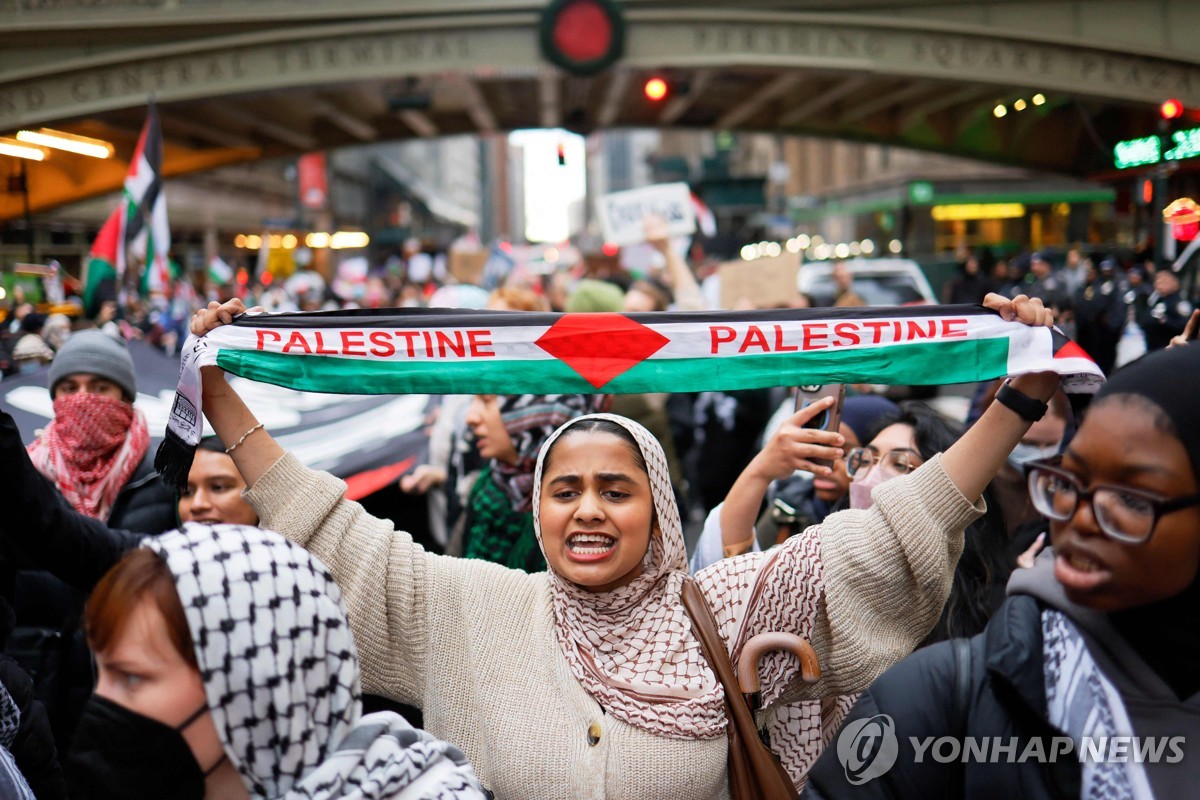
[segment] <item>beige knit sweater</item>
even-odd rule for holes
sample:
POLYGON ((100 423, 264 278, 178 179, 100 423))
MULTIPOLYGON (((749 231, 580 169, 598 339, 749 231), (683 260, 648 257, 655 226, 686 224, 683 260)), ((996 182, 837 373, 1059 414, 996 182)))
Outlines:
MULTIPOLYGON (((531 575, 486 562, 430 555, 387 521, 370 517, 359 504, 342 499, 346 486, 333 476, 306 468, 287 453, 246 494, 265 528, 276 530, 310 550, 328 566, 343 592, 362 662, 363 690, 422 707, 427 730, 463 748, 485 785, 501 800, 619 799, 663 800, 728 797, 725 740, 681 740, 657 736, 609 717, 573 677, 555 637, 549 581, 544 573, 531 575)), ((839 720, 853 695, 914 648, 938 619, 962 545, 962 529, 983 511, 960 494, 935 458, 910 476, 878 487, 873 509, 830 516, 818 532, 822 585, 799 579, 787 592, 809 592, 819 610, 811 635, 825 674, 818 684, 786 691, 779 717, 819 704, 820 697, 839 696, 839 720)), ((800 760, 787 765, 795 777, 802 775, 820 751, 819 735, 800 760)), ((711 603, 713 574, 706 578, 711 603)))

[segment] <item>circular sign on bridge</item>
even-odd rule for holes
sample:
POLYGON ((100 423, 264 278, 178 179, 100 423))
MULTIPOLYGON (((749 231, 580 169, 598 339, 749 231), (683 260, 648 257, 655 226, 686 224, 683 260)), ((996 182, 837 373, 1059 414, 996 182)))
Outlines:
POLYGON ((554 0, 543 12, 540 25, 540 42, 543 56, 568 72, 579 75, 592 75, 608 67, 622 56, 625 36, 624 21, 619 8, 612 0, 554 0))

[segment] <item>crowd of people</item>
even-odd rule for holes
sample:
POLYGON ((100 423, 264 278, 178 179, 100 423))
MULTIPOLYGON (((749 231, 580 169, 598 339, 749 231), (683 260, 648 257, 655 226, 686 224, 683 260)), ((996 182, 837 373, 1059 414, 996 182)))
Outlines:
MULTIPOLYGON (((681 600, 685 582, 695 580, 734 662, 749 640, 768 631, 796 634, 813 645, 821 678, 805 681, 796 656, 771 652, 759 663, 760 728, 797 790, 814 797, 1041 796, 1180 797, 1200 776, 1194 764, 1027 762, 1012 766, 924 763, 909 743, 927 735, 1018 737, 1191 736, 1200 660, 1193 619, 1200 582, 1200 431, 1190 410, 1200 393, 1200 348, 1189 344, 1198 322, 1174 272, 1071 253, 1059 269, 1034 252, 1027 273, 968 254, 945 300, 984 305, 1011 322, 1065 328, 1111 378, 1088 408, 1067 399, 1055 373, 1020 373, 978 385, 963 420, 871 385, 847 386, 836 430, 809 424, 838 401, 798 405, 795 388, 626 395, 543 394, 443 396, 427 423, 428 451, 389 491, 427 499, 428 520, 386 519, 347 499, 341 479, 303 464, 272 437, 216 366, 203 368, 203 413, 214 434, 202 439, 181 492, 158 476, 126 338, 145 337, 174 353, 187 332, 203 337, 253 306, 275 309, 430 306, 508 311, 657 312, 705 310, 717 293, 651 220, 646 231, 660 267, 632 276, 609 257, 546 273, 516 270, 473 286, 414 282, 387 268, 340 295, 319 279, 226 287, 181 324, 169 303, 109 303, 89 322, 56 321, 16 302, 1 333, 10 375, 44 374, 54 418, 30 441, 0 407, 0 487, 8 513, 0 531, 0 796, 19 798, 390 798, 729 797, 725 697, 681 600), (883 715, 896 722, 898 766, 864 785, 846 764, 839 737, 883 715), (1136 330, 1141 350, 1120 350, 1136 330)), ((847 265, 835 269, 837 307, 862 305, 847 265)), ((776 297, 771 307, 807 307, 810 297, 776 297)))

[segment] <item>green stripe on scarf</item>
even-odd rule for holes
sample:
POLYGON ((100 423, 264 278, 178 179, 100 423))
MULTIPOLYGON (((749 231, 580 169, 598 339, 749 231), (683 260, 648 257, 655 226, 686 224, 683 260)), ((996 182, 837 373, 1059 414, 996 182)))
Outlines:
MULTIPOLYGON (((818 383, 950 384, 987 380, 1007 374, 1008 344, 1006 337, 892 345, 886 347, 812 351, 797 355, 750 355, 718 358, 652 359, 640 363, 602 387, 604 393, 682 392, 705 391, 718 385, 727 390, 818 383)), ((226 371, 252 380, 280 385, 303 391, 440 394, 595 393, 596 389, 562 361, 551 359, 534 360, 412 361, 402 363, 308 355, 302 357, 255 350, 220 350, 216 364, 226 371)))

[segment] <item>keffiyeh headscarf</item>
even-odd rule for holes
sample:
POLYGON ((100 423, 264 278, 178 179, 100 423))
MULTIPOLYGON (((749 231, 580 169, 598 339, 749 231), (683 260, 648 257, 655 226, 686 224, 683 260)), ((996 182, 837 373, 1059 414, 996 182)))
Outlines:
MULTIPOLYGON (((607 592, 590 592, 549 570, 558 640, 574 676, 608 713, 630 725, 667 737, 688 739, 713 738, 722 735, 726 726, 723 689, 706 662, 679 596, 687 574, 685 543, 662 446, 643 426, 626 418, 608 414, 592 414, 577 419, 557 430, 548 440, 538 459, 533 485, 533 507, 538 507, 545 453, 563 433, 584 420, 601 419, 613 422, 632 433, 646 462, 660 536, 652 536, 641 574, 627 585, 607 592)), ((535 512, 535 530, 544 552, 540 523, 535 512)))
POLYGON ((404 797, 483 798, 472 770, 459 750, 413 729, 391 712, 361 717, 359 670, 355 647, 338 588, 325 567, 305 550, 272 532, 246 526, 189 524, 183 529, 144 542, 167 563, 186 615, 211 714, 226 751, 253 797, 294 800, 375 799, 404 797))
POLYGON ((498 396, 502 421, 517 454, 517 462, 511 465, 495 460, 490 467, 493 480, 504 490, 511 500, 514 511, 528 512, 532 509, 531 494, 534 483, 533 475, 539 452, 548 438, 560 426, 578 416, 599 409, 606 398, 579 394, 540 395, 526 394, 498 396))

